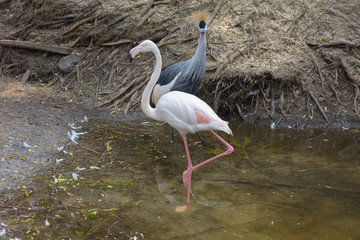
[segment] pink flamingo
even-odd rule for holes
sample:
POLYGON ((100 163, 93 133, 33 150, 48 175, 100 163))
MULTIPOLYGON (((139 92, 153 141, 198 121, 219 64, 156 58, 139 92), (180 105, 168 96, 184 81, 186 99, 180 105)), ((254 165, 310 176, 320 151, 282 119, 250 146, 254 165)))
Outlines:
POLYGON ((188 164, 188 168, 183 173, 183 182, 186 187, 187 185, 187 204, 186 209, 189 209, 190 203, 190 197, 191 179, 192 171, 209 162, 233 152, 233 147, 213 131, 211 130, 220 130, 232 135, 232 132, 228 125, 228 122, 221 120, 216 114, 204 101, 193 95, 178 91, 172 91, 161 96, 155 108, 151 107, 150 101, 152 90, 160 75, 162 66, 162 61, 160 52, 155 43, 149 40, 145 40, 130 51, 131 58, 135 58, 138 54, 146 52, 151 52, 155 54, 156 61, 154 71, 151 76, 150 80, 146 86, 141 99, 141 107, 145 115, 148 117, 158 121, 165 121, 171 126, 179 131, 183 138, 188 164), (221 142, 227 147, 226 151, 200 163, 194 166, 193 167, 189 152, 186 136, 187 133, 194 133, 202 130, 208 130, 221 142))

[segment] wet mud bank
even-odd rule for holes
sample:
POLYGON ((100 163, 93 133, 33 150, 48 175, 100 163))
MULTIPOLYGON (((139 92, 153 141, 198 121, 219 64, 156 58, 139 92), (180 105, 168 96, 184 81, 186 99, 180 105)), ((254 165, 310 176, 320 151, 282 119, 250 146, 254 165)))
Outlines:
POLYGON ((29 98, 15 100, 6 98, 0 98, 0 165, 1 169, 0 174, 0 191, 5 190, 22 182, 25 183, 33 178, 38 173, 45 170, 48 164, 53 164, 68 144, 75 144, 71 139, 75 140, 76 136, 73 132, 81 132, 81 125, 91 119, 97 119, 117 121, 129 121, 145 117, 141 112, 135 112, 125 116, 115 112, 93 109, 86 109, 73 105, 69 105, 65 102, 57 101, 50 104, 44 97, 42 100, 34 101, 29 98))

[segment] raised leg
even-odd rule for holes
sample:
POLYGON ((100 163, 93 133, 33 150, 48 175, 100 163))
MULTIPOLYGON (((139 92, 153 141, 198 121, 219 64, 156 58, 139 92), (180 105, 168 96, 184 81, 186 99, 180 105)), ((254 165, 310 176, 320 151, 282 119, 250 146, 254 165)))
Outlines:
POLYGON ((228 143, 213 131, 211 130, 208 131, 211 133, 221 142, 227 147, 227 149, 226 151, 211 158, 200 163, 193 167, 192 166, 192 170, 194 170, 201 166, 202 166, 216 159, 229 154, 233 152, 234 148, 228 143))
POLYGON ((187 158, 188 164, 188 169, 183 172, 183 182, 186 187, 187 185, 188 190, 187 195, 187 203, 189 207, 190 201, 190 195, 191 179, 192 171, 203 165, 223 156, 227 155, 233 152, 234 148, 217 134, 211 130, 209 130, 215 137, 227 147, 226 151, 213 157, 194 166, 192 164, 189 152, 186 136, 185 134, 182 134, 183 139, 187 158))

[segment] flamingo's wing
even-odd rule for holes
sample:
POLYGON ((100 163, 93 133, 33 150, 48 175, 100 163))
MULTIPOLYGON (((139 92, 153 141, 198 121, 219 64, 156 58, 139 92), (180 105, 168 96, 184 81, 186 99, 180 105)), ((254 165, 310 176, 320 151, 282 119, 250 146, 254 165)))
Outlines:
POLYGON ((224 131, 230 134, 232 133, 226 122, 220 119, 212 109, 203 101, 197 97, 193 95, 177 91, 172 91, 162 97, 159 101, 156 107, 156 110, 159 117, 181 133, 186 133, 190 132, 192 133, 204 130, 219 130, 224 131))

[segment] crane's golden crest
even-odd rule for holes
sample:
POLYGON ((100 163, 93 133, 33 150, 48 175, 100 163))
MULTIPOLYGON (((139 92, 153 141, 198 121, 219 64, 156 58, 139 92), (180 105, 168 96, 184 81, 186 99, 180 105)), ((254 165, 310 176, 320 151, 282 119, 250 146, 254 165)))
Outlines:
POLYGON ((196 24, 197 24, 201 21, 203 21, 207 22, 209 20, 210 16, 209 12, 207 11, 198 11, 200 12, 196 12, 193 16, 193 19, 196 24))

